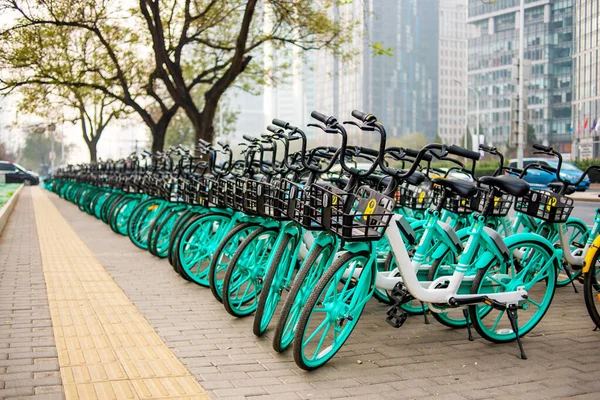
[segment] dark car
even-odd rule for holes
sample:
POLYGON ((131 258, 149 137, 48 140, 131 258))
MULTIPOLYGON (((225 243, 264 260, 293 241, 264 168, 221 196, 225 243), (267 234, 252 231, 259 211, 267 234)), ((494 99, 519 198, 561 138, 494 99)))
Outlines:
POLYGON ((0 174, 5 175, 5 183, 24 183, 28 184, 35 185, 39 184, 39 175, 31 171, 26 170, 25 168, 15 163, 7 161, 0 161, 0 174))

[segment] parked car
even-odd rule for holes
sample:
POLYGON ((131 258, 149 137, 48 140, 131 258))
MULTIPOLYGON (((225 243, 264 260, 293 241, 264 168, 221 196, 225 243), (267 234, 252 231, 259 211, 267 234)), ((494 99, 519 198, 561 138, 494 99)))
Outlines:
MULTIPOLYGON (((547 185, 552 182, 556 182, 557 178, 554 174, 537 169, 529 169, 523 179, 528 182, 533 189, 547 189, 547 185)), ((563 161, 561 169, 561 178, 575 182, 584 172, 569 162, 563 161)), ((555 168, 558 166, 558 160, 550 158, 523 158, 523 168, 532 163, 539 163, 539 164, 555 168)), ((577 187, 577 191, 584 191, 590 188, 590 183, 589 177, 586 177, 577 187)), ((517 160, 512 158, 509 162, 509 167, 517 167, 517 160)))
POLYGON ((5 183, 24 183, 34 185, 38 185, 40 180, 39 175, 33 172, 26 169, 18 164, 7 161, 0 161, 0 174, 5 175, 5 183))

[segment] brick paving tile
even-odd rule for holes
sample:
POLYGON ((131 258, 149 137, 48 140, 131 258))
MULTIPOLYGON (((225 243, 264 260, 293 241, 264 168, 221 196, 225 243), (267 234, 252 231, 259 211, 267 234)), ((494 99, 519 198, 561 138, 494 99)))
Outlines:
POLYGON ((0 398, 8 398, 15 397, 31 399, 64 399, 61 383, 56 346, 51 329, 51 320, 41 258, 30 188, 24 189, 6 226, 0 237, 0 332, 8 332, 10 337, 4 337, 0 334, 0 388, 0 398), (4 361, 1 354, 6 354, 4 361), (7 367, 4 371, 1 366, 7 367))
MULTIPOLYGON (((384 322, 386 306, 375 301, 369 303, 362 318, 346 345, 330 363, 318 371, 307 373, 296 368, 290 353, 280 355, 271 350, 272 328, 261 339, 252 335, 252 318, 238 319, 229 316, 208 290, 184 280, 175 273, 166 260, 161 260, 133 246, 127 238, 114 234, 109 227, 56 196, 49 195, 58 209, 165 342, 205 387, 212 398, 253 398, 263 396, 274 398, 426 398, 471 399, 560 398, 566 396, 578 396, 582 398, 598 398, 600 389, 586 371, 585 365, 595 363, 597 332, 593 332, 583 301, 581 286, 580 293, 574 293, 570 287, 558 289, 553 304, 544 320, 523 342, 530 360, 519 360, 516 343, 496 345, 476 337, 474 342, 467 342, 465 330, 450 330, 433 321, 426 326, 421 317, 411 317, 401 329, 394 329, 384 322), (237 385, 251 379, 265 381, 263 385, 237 385), (278 378, 282 384, 271 384, 271 378, 278 378), (347 385, 334 386, 337 381, 346 381, 347 385), (553 386, 563 378, 565 385, 553 386)), ((0 367, 21 365, 1 363, 20 360, 0 359, 0 367)))

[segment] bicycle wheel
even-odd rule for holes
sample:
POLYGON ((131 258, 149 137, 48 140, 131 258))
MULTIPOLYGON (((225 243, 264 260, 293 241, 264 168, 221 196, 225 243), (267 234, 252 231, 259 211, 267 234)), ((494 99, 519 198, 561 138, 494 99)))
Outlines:
POLYGON ((275 255, 270 264, 264 282, 254 318, 253 331, 256 336, 262 336, 270 323, 280 301, 282 292, 290 282, 290 278, 297 263, 297 259, 292 259, 296 253, 298 242, 297 237, 289 234, 286 234, 275 251, 275 255))
POLYGON ((316 245, 311 251, 294 280, 292 287, 283 305, 274 334, 273 343, 274 350, 278 352, 282 352, 289 347, 294 338, 294 332, 298 322, 301 313, 312 291, 328 266, 330 261, 334 246, 330 244, 325 246, 316 245))
POLYGON ((219 244, 212 258, 209 273, 209 285, 212 293, 216 300, 222 303, 223 289, 223 283, 227 268, 233 256, 236 251, 251 232, 259 228, 259 225, 251 223, 241 223, 231 229, 219 244))
POLYGON ((267 262, 277 238, 279 232, 274 228, 267 228, 261 227, 250 234, 239 247, 232 258, 225 275, 223 283, 223 304, 228 313, 237 317, 242 317, 250 315, 255 311, 258 304, 258 297, 262 288, 263 280, 267 267, 267 262))
POLYGON ((584 296, 586 307, 591 318, 596 327, 600 328, 600 314, 599 310, 600 306, 600 285, 599 281, 600 275, 600 266, 598 263, 600 255, 600 251, 596 251, 591 261, 589 270, 584 274, 584 296))
POLYGON ((180 272, 185 278, 205 287, 209 287, 208 273, 211 260, 215 249, 218 245, 225 234, 224 229, 226 228, 231 217, 228 215, 215 213, 202 215, 191 224, 188 227, 181 237, 178 250, 179 254, 180 268, 180 272))
MULTIPOLYGON (((565 224, 567 231, 567 236, 569 239, 570 249, 572 253, 584 247, 589 237, 589 230, 583 221, 571 217, 565 224)), ((561 266, 558 272, 557 282, 557 286, 560 287, 568 285, 575 280, 581 275, 581 269, 575 270, 563 259, 561 262, 561 266)))
MULTIPOLYGON (((514 235, 505 240, 511 252, 511 259, 508 264, 498 261, 478 271, 472 284, 472 294, 486 294, 513 291, 520 287, 524 287, 528 294, 528 298, 519 301, 518 322, 519 336, 524 336, 529 332, 540 322, 550 305, 556 288, 556 277, 558 262, 554 256, 554 251, 546 240, 527 233, 514 235)), ((469 314, 474 327, 483 338, 496 343, 508 342, 516 340, 516 335, 511 326, 508 318, 503 318, 507 310, 498 310, 482 303, 469 306, 469 314)))
POLYGON ((192 210, 188 210, 178 218, 174 225, 170 235, 168 253, 167 257, 169 262, 173 268, 176 268, 176 259, 177 251, 176 242, 178 237, 183 233, 181 229, 189 221, 195 216, 199 215, 196 210, 190 209, 192 210))
POLYGON ((366 252, 353 253, 346 252, 336 259, 319 281, 310 296, 299 319, 295 334, 296 339, 293 346, 294 360, 299 367, 308 371, 319 368, 332 358, 340 349, 348 338, 356 325, 368 300, 373 280, 373 268, 365 268, 368 262, 370 254, 366 252), (344 275, 352 277, 359 268, 363 268, 358 278, 344 279, 344 275))
POLYGON ((176 209, 171 209, 167 216, 161 219, 160 223, 155 227, 155 231, 149 240, 152 254, 160 258, 164 258, 167 257, 170 244, 171 231, 178 218, 186 211, 180 208, 174 208, 176 209))

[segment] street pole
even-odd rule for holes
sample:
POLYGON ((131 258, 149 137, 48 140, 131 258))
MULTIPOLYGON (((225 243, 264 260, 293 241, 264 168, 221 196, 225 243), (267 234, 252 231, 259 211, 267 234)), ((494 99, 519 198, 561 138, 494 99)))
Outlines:
POLYGON ((524 68, 525 26, 525 18, 524 13, 525 11, 524 0, 520 0, 520 25, 519 32, 520 30, 519 47, 519 108, 518 131, 518 136, 517 140, 518 144, 517 152, 518 168, 523 168, 524 120, 524 105, 525 101, 524 96, 524 68))

